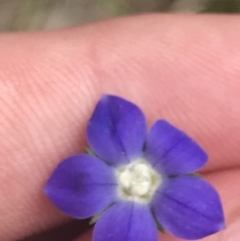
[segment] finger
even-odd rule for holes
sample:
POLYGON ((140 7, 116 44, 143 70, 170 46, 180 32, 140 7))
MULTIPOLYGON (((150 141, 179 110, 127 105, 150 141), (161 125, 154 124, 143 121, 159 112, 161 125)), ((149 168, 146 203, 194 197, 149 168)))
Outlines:
MULTIPOLYGON (((24 101, 27 106, 29 101, 33 105, 41 105, 39 111, 43 116, 42 109, 49 112, 54 105, 62 105, 59 116, 65 114, 63 108, 67 109, 69 114, 74 114, 84 100, 85 106, 81 106, 81 113, 88 118, 93 106, 101 94, 107 92, 121 95, 135 102, 142 107, 148 118, 150 124, 158 118, 165 118, 171 121, 197 139, 210 155, 211 161, 206 170, 230 167, 238 165, 239 150, 238 146, 239 120, 239 82, 240 68, 238 64, 239 52, 238 42, 240 38, 233 22, 236 18, 218 17, 192 17, 167 16, 159 18, 149 17, 115 21, 82 28, 78 31, 72 30, 45 34, 25 35, 19 38, 8 36, 2 38, 2 56, 7 56, 2 60, 2 70, 5 93, 14 95, 14 101, 24 101), (17 99, 14 93, 29 92, 17 99), (226 25, 226 21, 231 23, 231 29, 226 25), (60 103, 47 103, 54 100, 60 103)), ((28 111, 35 112, 37 110, 28 107, 28 111)))
POLYGON ((5 57, 0 59, 0 114, 0 153, 1 157, 0 166, 1 170, 0 181, 0 214, 3 221, 0 230, 0 240, 13 240, 21 236, 58 223, 65 218, 42 194, 42 187, 55 166, 65 157, 81 151, 85 141, 85 127, 97 100, 103 92, 120 95, 138 104, 144 111, 150 124, 158 118, 167 119, 191 135, 206 149, 210 156, 210 162, 206 170, 222 169, 237 166, 239 153, 238 143, 240 138, 239 121, 240 114, 238 107, 240 103, 238 79, 240 75, 238 61, 240 33, 236 24, 238 17, 170 16, 149 16, 116 20, 87 26, 77 29, 43 33, 2 35, 0 39, 0 55, 5 57))
MULTIPOLYGON (((240 181, 240 170, 232 171, 228 170, 214 174, 206 175, 207 180, 211 182, 215 186, 219 193, 222 200, 226 217, 226 229, 216 234, 207 237, 200 240, 209 241, 232 241, 239 240, 240 236, 239 227, 240 229, 240 206, 239 202, 240 190, 237 186, 232 184, 240 181)), ((88 231, 78 237, 75 241, 92 241, 92 230, 88 230, 88 231)), ((159 233, 159 240, 164 241, 178 241, 183 240, 174 237, 167 233, 165 234, 159 233)), ((187 224, 182 225, 188 225, 187 224)))

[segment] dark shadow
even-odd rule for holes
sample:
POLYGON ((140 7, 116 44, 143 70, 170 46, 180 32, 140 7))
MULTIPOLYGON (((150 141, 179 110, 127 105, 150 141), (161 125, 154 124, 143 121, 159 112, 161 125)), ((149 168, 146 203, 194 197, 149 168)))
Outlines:
POLYGON ((73 221, 67 224, 59 226, 50 230, 39 233, 30 237, 19 240, 17 241, 72 241, 89 229, 92 227, 89 224, 89 220, 79 220, 77 221, 73 221))

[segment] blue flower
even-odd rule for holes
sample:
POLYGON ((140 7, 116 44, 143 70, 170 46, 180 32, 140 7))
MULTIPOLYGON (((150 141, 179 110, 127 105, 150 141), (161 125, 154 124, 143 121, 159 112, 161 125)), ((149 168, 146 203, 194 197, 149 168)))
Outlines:
POLYGON ((157 241, 158 237, 157 224, 161 224, 164 229, 175 236, 186 239, 199 239, 217 232, 224 228, 224 219, 222 207, 218 194, 210 184, 198 177, 191 174, 202 167, 207 161, 207 155, 195 142, 184 133, 164 120, 158 120, 147 133, 146 121, 144 115, 136 105, 116 96, 104 95, 99 101, 89 122, 87 130, 87 137, 89 144, 95 155, 80 154, 68 158, 58 165, 44 188, 44 192, 59 209, 70 216, 81 219, 87 218, 97 214, 99 218, 94 229, 93 241, 157 241))

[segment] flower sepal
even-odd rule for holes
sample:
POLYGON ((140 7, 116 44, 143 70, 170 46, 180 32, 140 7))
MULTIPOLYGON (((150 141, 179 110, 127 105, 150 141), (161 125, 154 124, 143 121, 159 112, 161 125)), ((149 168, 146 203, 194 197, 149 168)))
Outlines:
POLYGON ((89 222, 89 225, 93 225, 98 221, 101 216, 103 212, 101 212, 97 214, 92 217, 89 222))
POLYGON ((158 230, 162 233, 166 233, 166 230, 164 228, 159 222, 156 218, 157 217, 154 217, 158 230))
POLYGON ((87 154, 92 156, 96 156, 96 155, 92 149, 88 147, 84 147, 85 154, 86 152, 87 154))

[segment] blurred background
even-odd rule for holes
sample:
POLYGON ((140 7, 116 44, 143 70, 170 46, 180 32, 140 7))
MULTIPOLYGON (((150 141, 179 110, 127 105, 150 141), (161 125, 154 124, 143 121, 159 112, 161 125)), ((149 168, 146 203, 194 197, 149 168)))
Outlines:
POLYGON ((124 15, 137 14, 151 12, 182 12, 199 13, 203 12, 224 13, 240 13, 240 0, 0 0, 0 32, 7 31, 28 31, 46 29, 53 29, 75 25, 124 15))

